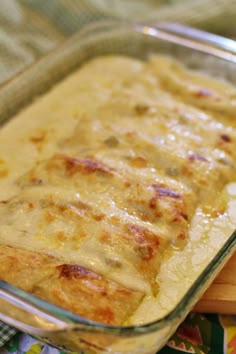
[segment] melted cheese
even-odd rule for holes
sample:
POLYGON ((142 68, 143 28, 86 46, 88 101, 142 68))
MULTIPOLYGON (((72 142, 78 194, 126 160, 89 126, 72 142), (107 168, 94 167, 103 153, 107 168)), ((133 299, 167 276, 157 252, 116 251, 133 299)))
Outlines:
POLYGON ((84 66, 11 120, 0 132, 0 216, 2 221, 0 227, 0 244, 55 257, 59 262, 84 267, 118 284, 146 295, 142 304, 131 319, 132 323, 142 323, 161 317, 176 303, 235 228, 236 202, 235 188, 236 136, 235 88, 227 83, 215 80, 188 70, 169 58, 155 57, 146 62, 122 57, 102 57, 94 60, 84 66))

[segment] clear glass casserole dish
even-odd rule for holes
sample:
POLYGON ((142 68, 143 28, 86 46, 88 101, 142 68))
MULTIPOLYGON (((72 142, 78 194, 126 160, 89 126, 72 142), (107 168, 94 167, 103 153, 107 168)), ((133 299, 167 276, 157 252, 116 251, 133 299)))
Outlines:
MULTIPOLYGON (((190 67, 206 71, 212 75, 224 78, 236 84, 236 45, 234 41, 215 36, 174 24, 163 24, 157 25, 116 23, 112 22, 90 26, 76 35, 55 51, 35 64, 26 71, 1 87, 0 94, 0 111, 1 123, 10 119, 15 113, 28 104, 37 96, 44 93, 59 81, 88 60, 97 56, 107 54, 122 54, 144 59, 150 54, 161 53, 172 55, 190 67)), ((220 246, 194 282, 189 285, 181 299, 169 313, 153 322, 142 325, 124 327, 102 325, 83 318, 37 298, 0 280, 0 319, 6 323, 60 347, 64 350, 81 351, 88 353, 106 352, 115 353, 154 353, 161 348, 192 308, 232 254, 236 248, 236 232, 226 238, 224 244, 220 246)))

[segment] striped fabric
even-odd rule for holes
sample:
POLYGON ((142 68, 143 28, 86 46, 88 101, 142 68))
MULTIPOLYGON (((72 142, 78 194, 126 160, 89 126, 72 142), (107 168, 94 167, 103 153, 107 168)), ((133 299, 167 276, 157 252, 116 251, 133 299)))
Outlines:
POLYGON ((236 0, 196 0, 135 0, 130 1, 122 0, 52 0, 48 1, 32 0, 1 0, 0 23, 0 51, 1 55, 0 66, 0 83, 8 79, 13 75, 22 70, 28 65, 35 61, 39 57, 53 49, 61 41, 92 21, 103 20, 107 18, 123 18, 131 20, 171 21, 187 23, 193 26, 197 26, 211 31, 228 33, 231 28, 235 28, 236 8, 236 0))

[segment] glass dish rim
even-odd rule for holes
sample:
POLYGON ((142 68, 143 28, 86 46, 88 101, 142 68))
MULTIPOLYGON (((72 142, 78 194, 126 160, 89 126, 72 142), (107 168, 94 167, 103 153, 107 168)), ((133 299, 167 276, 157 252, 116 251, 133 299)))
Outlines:
MULTIPOLYGON (((108 334, 123 336, 148 334, 161 329, 170 323, 175 319, 182 317, 190 311, 195 302, 192 300, 197 296, 212 274, 218 271, 219 265, 223 263, 236 249, 236 229, 204 269, 174 308, 161 318, 144 324, 125 326, 114 326, 102 324, 82 317, 43 300, 27 292, 13 286, 3 281, 0 281, 0 289, 36 307, 46 313, 57 319, 63 319, 67 327, 62 329, 83 331, 100 333, 105 331, 108 334)), ((40 59, 0 86, 0 90, 4 89, 11 85, 13 81, 23 76, 33 68, 37 67, 38 63, 50 57, 61 50, 59 49, 65 46, 77 39, 85 37, 89 35, 97 29, 100 30, 107 27, 118 26, 125 26, 125 29, 131 31, 162 39, 209 54, 236 64, 236 41, 231 40, 192 28, 178 24, 170 23, 156 24, 140 23, 132 23, 125 21, 113 20, 111 21, 104 21, 87 26, 40 59), (188 34, 187 36, 182 32, 188 28, 188 34), (230 45, 235 44, 230 51, 230 45), (177 31, 176 26, 180 26, 177 31)), ((49 330, 48 334, 54 333, 54 330, 49 330)))

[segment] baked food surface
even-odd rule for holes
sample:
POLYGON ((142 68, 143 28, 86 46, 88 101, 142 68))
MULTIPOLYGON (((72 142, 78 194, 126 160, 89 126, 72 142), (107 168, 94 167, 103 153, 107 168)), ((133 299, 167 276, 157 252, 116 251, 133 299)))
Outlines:
MULTIPOLYGON (((97 58, 85 65, 17 116, 0 131, 0 182, 2 187, 0 205, 0 278, 53 303, 89 319, 106 324, 126 324, 147 296, 158 302, 160 287, 158 280, 160 268, 167 258, 171 258, 173 252, 182 253, 189 242, 193 221, 200 212, 203 222, 208 224, 228 216, 228 197, 224 187, 236 180, 236 90, 230 84, 184 68, 180 63, 168 57, 156 56, 145 62, 119 56, 97 58)), ((231 228, 235 228, 236 222, 231 220, 231 228)))

